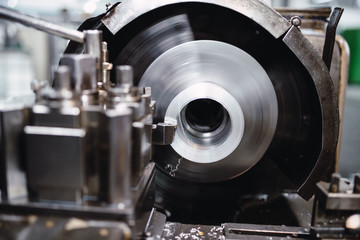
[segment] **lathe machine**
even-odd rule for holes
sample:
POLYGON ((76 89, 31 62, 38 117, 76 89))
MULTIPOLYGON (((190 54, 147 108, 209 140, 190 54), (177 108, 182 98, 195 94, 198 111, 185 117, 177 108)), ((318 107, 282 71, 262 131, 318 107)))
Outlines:
POLYGON ((360 233, 360 175, 349 181, 340 177, 336 172, 344 95, 347 77, 348 52, 346 42, 335 34, 343 9, 274 9, 258 0, 126 0, 108 7, 104 14, 87 20, 76 31, 4 8, 0 8, 1 17, 71 40, 49 82, 33 82, 34 100, 25 102, 8 101, 0 106, 0 239, 213 239, 358 238, 360 233))

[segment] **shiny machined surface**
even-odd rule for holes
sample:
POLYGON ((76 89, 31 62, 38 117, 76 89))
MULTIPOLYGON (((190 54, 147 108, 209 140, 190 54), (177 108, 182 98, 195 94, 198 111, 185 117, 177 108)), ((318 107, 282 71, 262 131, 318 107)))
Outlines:
MULTIPOLYGON (((253 193, 276 192, 280 189, 297 189, 302 196, 307 198, 314 193, 314 179, 324 179, 333 168, 332 153, 328 148, 337 139, 333 134, 336 129, 337 116, 332 112, 336 107, 332 83, 326 68, 321 67, 321 58, 313 54, 312 47, 300 33, 296 34, 297 26, 289 28, 291 24, 267 6, 258 1, 182 1, 171 0, 144 2, 126 0, 109 10, 106 15, 96 22, 89 21, 83 25, 89 28, 102 30, 109 49, 109 61, 116 65, 132 65, 134 69, 134 85, 138 85, 148 68, 164 54, 186 43, 205 40, 216 41, 231 45, 246 52, 259 63, 269 77, 276 94, 278 108, 277 123, 274 136, 263 157, 244 174, 228 181, 215 182, 220 171, 212 172, 202 166, 215 166, 223 161, 201 164, 183 159, 171 146, 154 146, 154 157, 158 168, 162 169, 157 176, 157 203, 171 213, 175 221, 190 221, 225 222, 234 213, 231 204, 237 204, 239 196, 253 193), (330 128, 329 135, 324 129, 330 128), (209 180, 204 183, 201 178, 209 180), (200 214, 194 214, 193 209, 200 214)), ((194 99, 182 108, 180 114, 184 120, 184 129, 188 130, 192 140, 210 133, 203 130, 227 129, 229 111, 223 105, 213 99, 194 99), (213 119, 206 124, 197 124, 204 123, 201 113, 205 109, 218 109, 219 111, 207 111, 213 119), (201 108, 207 104, 212 106, 201 108)), ((159 101, 155 98, 157 102, 157 114, 154 119, 155 123, 164 120, 167 108, 159 108, 159 101)), ((78 43, 68 47, 67 52, 77 52, 82 51, 78 43)), ((229 175, 235 171, 230 163, 227 168, 221 169, 229 175)), ((164 88, 164 82, 160 81, 152 88, 164 88)), ((219 134, 217 140, 221 142, 228 136, 219 134)), ((200 138, 200 143, 206 146, 207 142, 200 138)), ((172 68, 168 67, 165 71, 172 72, 172 68)), ((213 47, 209 52, 217 51, 213 47)), ((169 105, 171 100, 165 99, 169 105)), ((245 120, 244 128, 248 127, 245 120)), ((180 91, 190 86, 184 86, 180 91)), ((172 85, 180 86, 177 82, 172 85)), ((213 131, 210 135, 217 135, 213 131)))
MULTIPOLYGON (((117 91, 101 88, 111 94, 102 95, 107 101, 99 101, 90 107, 84 100, 76 109, 52 103, 65 100, 39 94, 37 105, 17 119, 25 118, 31 110, 28 122, 9 122, 21 112, 0 112, 1 128, 11 134, 17 129, 16 138, 25 137, 28 188, 32 202, 24 204, 0 202, 0 210, 7 214, 16 211, 31 215, 26 223, 34 223, 34 211, 51 214, 59 213, 94 218, 114 218, 129 225, 119 229, 132 237, 159 238, 152 229, 161 229, 165 216, 159 224, 146 212, 153 206, 152 197, 146 193, 154 187, 153 163, 146 165, 151 155, 151 143, 170 144, 173 127, 167 124, 177 122, 179 127, 173 146, 155 146, 157 153, 155 160, 163 171, 157 175, 156 207, 162 209, 175 223, 167 222, 163 232, 172 233, 183 222, 200 222, 206 224, 217 224, 230 221, 246 222, 246 213, 253 212, 253 219, 247 219, 251 224, 222 224, 220 228, 213 227, 205 232, 198 227, 179 234, 185 238, 199 236, 238 239, 273 237, 305 238, 309 236, 309 224, 292 227, 301 222, 285 214, 285 222, 278 222, 272 227, 267 217, 281 214, 278 208, 275 213, 270 206, 293 209, 294 198, 286 192, 281 196, 291 201, 282 201, 271 199, 282 190, 292 189, 305 181, 298 191, 306 198, 312 195, 311 185, 331 171, 333 150, 337 139, 337 112, 332 82, 322 61, 301 34, 294 22, 283 38, 274 39, 276 27, 268 8, 255 1, 248 1, 256 12, 241 13, 246 17, 217 5, 210 14, 209 10, 213 7, 194 3, 184 4, 183 10, 156 12, 170 14, 160 20, 158 14, 149 14, 148 20, 155 16, 155 23, 144 22, 144 28, 135 30, 138 34, 126 44, 124 49, 118 48, 110 59, 142 67, 135 77, 135 86, 148 78, 160 106, 156 119, 167 121, 154 126, 152 121, 155 105, 151 98, 151 90, 134 87, 134 91, 117 91), (178 20, 189 28, 175 29, 166 23, 169 19, 178 20), (145 231, 141 230, 143 226, 133 219, 144 213, 145 231), (75 202, 79 205, 60 204, 63 200, 75 202), (54 200, 59 204, 42 203, 41 200, 54 200), (177 37, 184 32, 191 38, 177 37), (228 181, 221 181, 241 174, 243 175, 228 181), (258 225, 262 217, 265 225, 258 225), (133 177, 130 190, 130 172, 133 177), (267 23, 257 21, 268 18, 267 23), (240 15, 226 18, 233 13, 240 15), (216 24, 209 24, 214 17, 216 24), (128 229, 135 225, 135 230, 128 229)), ((345 215, 340 216, 335 210, 356 210, 360 178, 358 174, 352 192, 339 193, 340 176, 336 176, 334 181, 321 193, 327 197, 326 207, 332 211, 324 215, 316 206, 325 206, 315 202, 314 209, 327 218, 313 221, 311 237, 348 237, 342 232, 359 234, 359 216, 355 215, 356 226, 350 226, 354 215, 349 215, 344 229, 345 215)), ((74 65, 76 83, 87 83, 86 72, 95 77, 94 68, 82 63, 83 59, 71 59, 70 67, 74 65), (87 70, 77 73, 76 65, 87 70)), ((69 76, 58 70, 57 79, 69 80, 69 76)), ((85 97, 90 89, 86 86, 77 90, 85 97)), ((99 50, 100 40, 86 46, 99 50)), ((310 207, 299 215, 309 219, 310 207)), ((0 187, 13 181, 0 178, 0 187)), ((11 169, 0 165, 1 175, 11 169)), ((224 0, 226 4, 237 9, 232 1, 224 0)), ((148 10, 164 5, 153 5, 147 5, 148 10)), ((39 226, 53 227, 39 220, 39 226)), ((13 139, 5 135, 7 141, 14 143, 13 139)), ((111 41, 113 46, 118 46, 118 41, 111 41)), ((61 87, 55 86, 54 91, 61 91, 61 87)), ((104 53, 104 66, 104 70, 107 60, 104 53)), ((2 141, 0 151, 6 146, 2 141)), ((315 201, 325 198, 316 196, 315 201)), ((305 207, 301 204, 294 209, 305 207)), ((205 1, 212 4, 218 1, 205 1)), ((103 231, 106 224, 101 223, 103 231)), ((164 4, 173 2, 164 0, 164 4)), ((0 225, 6 226, 1 220, 0 225)))
POLYGON ((153 98, 157 100, 157 119, 165 118, 165 122, 177 122, 178 126, 174 141, 171 145, 173 151, 169 151, 166 158, 171 160, 165 163, 163 159, 155 159, 165 171, 168 164, 176 164, 179 158, 182 162, 175 176, 189 180, 204 182, 220 181, 234 177, 244 172, 256 163, 261 158, 271 142, 276 127, 278 110, 276 95, 270 79, 259 63, 248 54, 240 49, 228 44, 217 41, 202 40, 189 42, 170 49, 155 60, 141 78, 140 85, 152 87, 153 98), (207 100, 211 103, 198 103, 197 107, 189 109, 198 100, 207 100), (213 121, 213 126, 208 125, 213 121), (202 115, 196 112, 201 111, 202 115), (157 87, 160 83, 161 88, 157 87))
MULTIPOLYGON (((185 43, 202 40, 213 40, 231 45, 246 52, 257 61, 269 76, 276 94, 278 106, 278 116, 276 129, 273 140, 261 161, 253 167, 254 171, 260 171, 261 165, 268 158, 272 159, 290 181, 298 187, 302 185, 312 170, 317 160, 321 147, 321 121, 319 100, 317 90, 327 95, 332 100, 333 94, 323 90, 332 87, 327 84, 320 89, 314 88, 314 81, 310 75, 316 72, 327 81, 326 69, 307 70, 301 62, 309 62, 307 55, 295 56, 289 49, 290 45, 296 48, 296 44, 290 44, 285 40, 273 34, 275 25, 269 26, 266 21, 256 21, 257 14, 268 12, 267 6, 253 5, 257 12, 247 12, 246 9, 229 8, 203 1, 191 3, 180 1, 176 4, 157 8, 151 4, 150 11, 142 15, 142 9, 131 8, 137 4, 128 2, 112 8, 116 9, 101 20, 106 26, 102 25, 98 28, 104 31, 104 40, 109 43, 109 59, 115 64, 126 64, 134 66, 134 84, 137 85, 150 66, 164 53, 185 43), (105 21, 117 22, 119 18, 129 20, 129 16, 122 11, 134 12, 132 16, 139 16, 138 18, 124 26, 114 35, 112 29, 105 21)), ((176 178, 168 179, 164 187, 168 191, 173 188, 171 181, 190 177, 182 175, 182 169, 187 168, 194 172, 201 172, 197 177, 212 179, 212 173, 205 177, 205 169, 196 166, 189 167, 180 155, 169 158, 173 151, 172 147, 155 147, 155 154, 154 159, 163 159, 157 165, 166 170, 162 173, 176 178)), ((155 122, 165 120, 158 116, 165 116, 164 109, 157 107, 157 113, 154 118, 155 122)), ((277 16, 276 20, 281 23, 283 19, 280 15, 268 14, 270 18, 277 16)), ((323 177, 328 170, 320 168, 317 175, 323 177)), ((312 46, 304 44, 299 51, 304 52, 312 46)), ((154 87, 164 88, 164 82, 159 81, 154 87)), ((304 36, 298 36, 294 41, 303 41, 304 36)), ((223 170, 230 173, 235 170, 230 167, 223 170)), ((270 177, 266 182, 272 182, 277 177, 270 177)), ((76 45, 67 50, 77 50, 76 45)), ((313 189, 307 189, 308 194, 312 194, 313 189)), ((173 70, 168 66, 168 72, 173 70)), ((216 51, 210 48, 209 52, 216 51)), ((219 161, 210 164, 216 165, 219 161)))

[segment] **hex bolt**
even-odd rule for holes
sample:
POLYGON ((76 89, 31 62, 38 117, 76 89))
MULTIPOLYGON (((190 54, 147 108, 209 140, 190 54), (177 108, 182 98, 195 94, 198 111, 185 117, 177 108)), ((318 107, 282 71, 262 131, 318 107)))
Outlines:
POLYGON ((59 66, 54 72, 54 79, 53 88, 58 91, 65 90, 71 90, 71 78, 70 69, 68 66, 62 65, 64 66, 59 66))
POLYGON ((133 86, 133 70, 132 66, 128 65, 121 65, 116 67, 116 87, 125 88, 129 89, 130 88, 133 86))
POLYGON ((333 173, 332 175, 331 184, 330 182, 329 192, 335 193, 339 192, 340 185, 340 181, 341 177, 340 174, 336 173, 333 173))
POLYGON ((96 68, 96 57, 92 55, 86 54, 64 54, 60 60, 60 66, 66 66, 70 69, 71 75, 71 83, 72 89, 76 92, 81 92, 84 90, 90 90, 95 91, 97 87, 96 68))
POLYGON ((358 174, 355 174, 354 178, 354 182, 353 193, 360 193, 360 173, 356 173, 358 174))

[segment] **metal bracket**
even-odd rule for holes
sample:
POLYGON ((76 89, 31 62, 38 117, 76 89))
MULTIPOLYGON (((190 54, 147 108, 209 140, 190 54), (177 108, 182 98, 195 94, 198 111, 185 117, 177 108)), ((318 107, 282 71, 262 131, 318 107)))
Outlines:
POLYGON ((160 123, 156 124, 153 124, 152 131, 152 143, 156 145, 169 145, 173 142, 176 128, 176 125, 171 123, 160 123))
POLYGON ((326 65, 328 69, 329 70, 330 70, 335 40, 336 33, 336 29, 340 19, 344 10, 343 8, 336 7, 331 14, 329 22, 327 26, 325 40, 323 51, 322 58, 326 65))

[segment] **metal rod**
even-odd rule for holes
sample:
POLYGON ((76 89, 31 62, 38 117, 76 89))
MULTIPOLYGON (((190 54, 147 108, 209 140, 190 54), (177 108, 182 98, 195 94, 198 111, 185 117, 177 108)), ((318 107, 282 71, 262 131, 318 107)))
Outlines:
POLYGON ((343 8, 338 8, 338 7, 333 10, 333 11, 330 17, 330 18, 329 22, 327 26, 325 40, 322 57, 329 71, 330 71, 331 64, 336 34, 336 29, 341 17, 344 10, 343 8))
POLYGON ((29 27, 32 27, 45 32, 67 39, 81 43, 85 43, 85 38, 83 33, 79 31, 66 28, 53 23, 48 22, 39 18, 27 15, 21 13, 4 7, 0 7, 0 17, 8 20, 15 21, 29 27))

